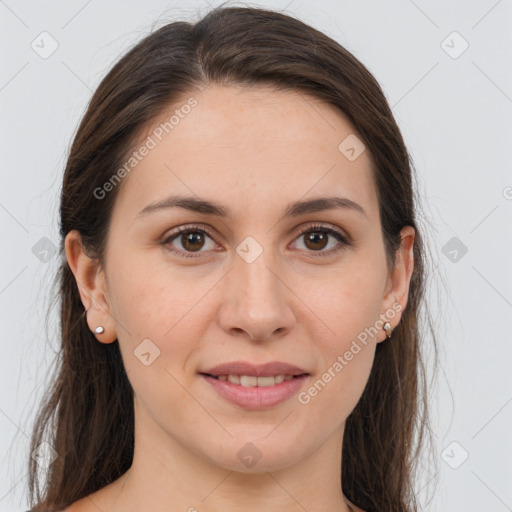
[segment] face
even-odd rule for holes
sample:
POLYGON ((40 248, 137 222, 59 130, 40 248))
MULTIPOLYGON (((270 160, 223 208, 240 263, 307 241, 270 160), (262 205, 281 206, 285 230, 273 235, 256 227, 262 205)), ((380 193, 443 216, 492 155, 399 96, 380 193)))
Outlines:
MULTIPOLYGON (((365 149, 357 158, 340 143, 355 132, 347 119, 330 106, 296 92, 211 85, 201 93, 193 93, 152 124, 139 143, 153 146, 123 179, 112 215, 104 268, 100 268, 89 291, 96 299, 87 321, 106 326, 105 343, 117 338, 135 396, 136 430, 166 440, 175 447, 220 467, 244 472, 279 470, 308 457, 330 439, 342 437, 345 421, 358 402, 370 374, 377 343, 385 339, 383 314, 396 326, 406 301, 411 268, 410 251, 404 253, 393 273, 387 269, 370 153, 365 149), (158 128, 192 96, 197 102, 167 133, 158 128), (162 203, 172 196, 214 203, 222 212, 205 205, 193 212, 192 200, 178 206, 162 203), (303 208, 291 205, 320 198, 342 198, 321 208, 314 202, 303 208), (248 367, 229 365, 243 361, 248 367)), ((90 300, 81 288, 84 303, 90 300)))

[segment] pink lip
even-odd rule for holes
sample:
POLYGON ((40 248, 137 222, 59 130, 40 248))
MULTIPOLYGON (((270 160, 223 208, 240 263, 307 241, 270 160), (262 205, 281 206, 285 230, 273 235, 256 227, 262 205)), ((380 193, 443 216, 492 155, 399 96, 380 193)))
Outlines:
POLYGON ((291 365, 287 363, 275 361, 259 365, 255 365, 241 361, 234 361, 236 362, 225 363, 204 371, 199 372, 201 373, 215 376, 222 375, 241 375, 262 376, 287 375, 301 375, 307 373, 306 371, 296 366, 291 365))
MULTIPOLYGON (((286 400, 296 394, 303 385, 305 381, 309 379, 310 375, 301 375, 290 380, 272 386, 264 387, 245 387, 241 385, 234 384, 228 381, 221 381, 211 376, 202 374, 201 377, 212 386, 215 391, 228 401, 244 408, 257 410, 272 407, 286 400)), ((255 375, 252 372, 242 373, 242 375, 255 375)), ((234 374, 231 370, 229 373, 234 374)))

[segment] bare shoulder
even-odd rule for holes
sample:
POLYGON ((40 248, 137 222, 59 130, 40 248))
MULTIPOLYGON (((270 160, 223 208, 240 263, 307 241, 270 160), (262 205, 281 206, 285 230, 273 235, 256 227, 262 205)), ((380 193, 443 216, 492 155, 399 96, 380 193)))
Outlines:
POLYGON ((95 512, 112 510, 114 504, 122 487, 123 483, 126 478, 126 474, 123 474, 113 482, 72 503, 65 509, 59 512, 95 512))
POLYGON ((76 501, 60 512, 87 512, 87 508, 85 508, 84 501, 85 498, 76 501))
POLYGON ((111 510, 119 491, 119 486, 123 477, 119 477, 118 479, 102 488, 74 502, 60 512, 95 512, 111 510))
POLYGON ((353 510, 353 512, 365 512, 365 511, 358 507, 350 501, 349 500, 345 498, 348 504, 350 505, 353 510))
MULTIPOLYGON (((88 496, 87 496, 72 503, 65 509, 60 512, 98 512, 98 508, 88 496)), ((91 496, 95 494, 93 493, 91 496)))

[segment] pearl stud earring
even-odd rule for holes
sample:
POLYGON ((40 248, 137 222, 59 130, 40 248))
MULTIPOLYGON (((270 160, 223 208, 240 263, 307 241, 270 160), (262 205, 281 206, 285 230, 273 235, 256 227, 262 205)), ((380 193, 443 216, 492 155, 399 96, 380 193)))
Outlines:
POLYGON ((390 322, 386 322, 383 326, 383 328, 386 332, 386 335, 387 339, 391 338, 391 333, 392 335, 393 330, 391 327, 391 326, 390 322))

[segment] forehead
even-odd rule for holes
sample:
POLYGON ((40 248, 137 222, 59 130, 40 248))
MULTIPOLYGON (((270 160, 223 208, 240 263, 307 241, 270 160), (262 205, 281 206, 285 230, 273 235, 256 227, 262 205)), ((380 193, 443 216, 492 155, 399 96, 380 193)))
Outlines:
POLYGON ((301 92, 276 90, 272 87, 247 87, 210 84, 203 92, 192 91, 175 102, 146 128, 134 148, 151 147, 123 180, 118 200, 127 215, 135 216, 146 204, 173 194, 197 195, 202 198, 229 201, 235 211, 250 203, 270 208, 277 204, 288 203, 310 196, 341 195, 363 205, 368 214, 374 213, 377 207, 373 181, 371 156, 366 149, 354 160, 349 160, 340 149, 340 143, 355 136, 355 130, 343 114, 332 106, 301 92))

